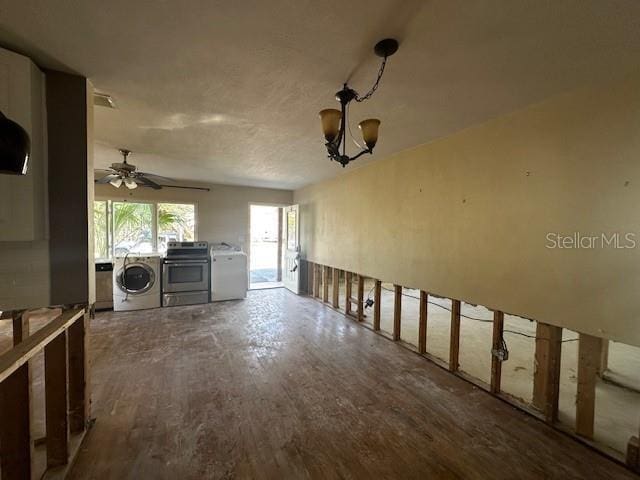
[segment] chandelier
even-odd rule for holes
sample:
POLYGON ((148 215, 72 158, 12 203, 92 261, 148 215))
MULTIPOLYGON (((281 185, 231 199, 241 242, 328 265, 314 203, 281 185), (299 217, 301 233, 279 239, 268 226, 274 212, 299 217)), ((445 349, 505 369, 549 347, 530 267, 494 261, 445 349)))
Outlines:
POLYGON ((384 39, 377 43, 374 48, 375 54, 383 59, 375 83, 365 95, 361 96, 345 83, 342 89, 336 93, 336 99, 341 103, 341 109, 325 109, 319 112, 324 136, 326 141, 325 145, 330 159, 338 162, 344 167, 350 162, 367 153, 372 154, 378 139, 379 119, 367 119, 360 122, 359 127, 366 147, 362 147, 354 140, 361 150, 355 155, 350 157, 346 152, 346 135, 348 129, 351 136, 348 120, 349 105, 351 101, 361 102, 371 98, 378 87, 383 74, 388 57, 394 54, 398 48, 398 42, 394 39, 384 39))

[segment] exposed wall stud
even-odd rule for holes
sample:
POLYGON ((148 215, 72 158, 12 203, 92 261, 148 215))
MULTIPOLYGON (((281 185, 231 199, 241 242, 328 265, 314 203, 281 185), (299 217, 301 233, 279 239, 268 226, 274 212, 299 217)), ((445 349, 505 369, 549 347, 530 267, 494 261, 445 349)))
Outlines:
POLYGON ((68 464, 69 452, 68 436, 69 438, 67 374, 68 370, 67 357, 67 330, 61 333, 44 348, 45 380, 46 444, 47 468, 52 468, 68 464))
POLYGON ((398 285, 394 285, 394 315, 393 334, 393 338, 395 341, 400 340, 401 326, 401 316, 402 294, 402 286, 398 285))
POLYGON ((14 346, 22 342, 25 338, 29 336, 29 320, 28 313, 23 311, 11 311, 12 318, 13 336, 13 344, 14 346))
POLYGON ((576 433, 592 440, 594 431, 595 401, 597 374, 600 366, 602 345, 602 339, 597 337, 580 333, 579 337, 578 358, 578 372, 576 406, 576 433))
POLYGON ((419 321, 418 344, 418 349, 420 354, 426 353, 427 328, 428 310, 428 293, 422 290, 420 292, 420 306, 419 321))
POLYGON ((562 328, 538 322, 536 330, 536 345, 534 365, 534 375, 533 406, 544 413, 547 422, 552 423, 558 420, 558 410, 562 332, 562 328))
POLYGON ((314 297, 319 298, 320 298, 321 294, 320 288, 322 277, 322 265, 318 264, 315 264, 314 279, 314 297))
POLYGON ((381 310, 381 292, 382 288, 381 287, 382 283, 379 279, 375 281, 374 298, 374 311, 373 328, 376 332, 380 330, 381 310))
POLYGON ((68 369, 69 383, 69 424, 71 433, 78 433, 85 429, 90 416, 90 392, 88 356, 88 336, 89 314, 85 313, 83 317, 79 319, 68 328, 68 359, 69 365, 68 369))
POLYGON ((336 268, 332 268, 332 304, 334 308, 339 309, 339 298, 340 276, 340 270, 336 268))
POLYGON ((313 296, 314 274, 315 267, 314 266, 313 262, 307 261, 306 260, 307 272, 307 287, 306 291, 308 296, 313 296))
POLYGON ((358 321, 364 321, 364 287, 365 277, 361 275, 358 275, 358 281, 357 302, 357 306, 358 310, 357 311, 358 321))
POLYGON ((324 265, 323 270, 323 302, 328 303, 329 299, 329 285, 330 267, 324 265))
POLYGON ((352 288, 352 273, 347 271, 345 274, 345 312, 347 315, 351 315, 351 308, 352 288))
POLYGON ((503 343, 504 313, 500 311, 494 311, 493 318, 492 356, 491 369, 491 383, 490 388, 492 393, 499 393, 501 389, 501 369, 502 363, 495 353, 503 348, 503 343))
POLYGON ((449 364, 449 370, 453 372, 457 372, 459 368, 459 358, 460 326, 460 316, 461 304, 460 300, 452 300, 451 322, 450 337, 449 364))
POLYGON ((30 479, 32 474, 32 462, 33 444, 30 433, 31 399, 30 361, 21 366, 5 379, 0 385, 0 442, 2 446, 2 455, 0 455, 0 467, 2 480, 17 479, 30 479))

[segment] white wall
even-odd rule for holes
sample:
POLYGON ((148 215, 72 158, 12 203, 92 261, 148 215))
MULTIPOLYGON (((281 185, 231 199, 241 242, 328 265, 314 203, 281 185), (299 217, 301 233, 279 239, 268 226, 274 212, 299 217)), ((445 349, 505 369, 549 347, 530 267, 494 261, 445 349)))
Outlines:
POLYGON ((626 80, 568 93, 437 141, 402 152, 333 179, 295 191, 294 200, 301 205, 301 247, 309 260, 395 283, 474 303, 578 331, 640 346, 640 80, 640 74, 626 80), (550 231, 569 236, 577 231, 585 235, 632 233, 637 243, 636 248, 548 249, 546 236, 550 231))
POLYGON ((49 306, 50 300, 49 242, 48 238, 46 116, 44 74, 26 57, 0 48, 0 109, 11 119, 19 123, 29 133, 31 141, 31 155, 27 176, 0 175, 0 310, 23 309, 33 307, 49 306))

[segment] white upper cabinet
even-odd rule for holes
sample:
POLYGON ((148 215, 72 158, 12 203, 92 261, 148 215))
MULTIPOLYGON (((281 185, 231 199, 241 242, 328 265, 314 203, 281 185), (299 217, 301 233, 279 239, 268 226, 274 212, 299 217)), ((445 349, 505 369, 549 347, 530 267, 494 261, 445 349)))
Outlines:
POLYGON ((44 92, 44 75, 29 58, 0 48, 0 110, 10 119, 21 125, 29 134, 31 141, 31 153, 27 175, 23 176, 6 175, 0 174, 0 241, 29 241, 45 239, 47 230, 46 152, 45 143, 46 114, 44 92))

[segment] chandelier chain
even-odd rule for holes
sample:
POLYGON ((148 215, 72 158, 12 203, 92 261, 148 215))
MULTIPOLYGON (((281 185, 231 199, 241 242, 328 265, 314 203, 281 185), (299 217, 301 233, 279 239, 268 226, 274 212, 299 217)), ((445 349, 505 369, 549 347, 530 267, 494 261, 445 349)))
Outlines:
POLYGON ((379 69, 376 81, 372 87, 365 95, 361 97, 357 94, 355 98, 356 102, 361 102, 366 100, 370 98, 374 93, 377 89, 381 80, 385 67, 388 57, 385 56, 379 69))

